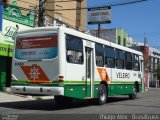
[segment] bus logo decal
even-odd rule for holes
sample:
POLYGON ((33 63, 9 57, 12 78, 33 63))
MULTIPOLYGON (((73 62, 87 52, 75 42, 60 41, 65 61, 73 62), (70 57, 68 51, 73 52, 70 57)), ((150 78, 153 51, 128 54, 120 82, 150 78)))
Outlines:
POLYGON ((21 66, 21 68, 24 73, 28 79, 29 80, 31 81, 29 82, 38 82, 36 83, 41 82, 39 83, 47 82, 51 82, 40 66, 39 66, 35 64, 31 66, 21 66))
POLYGON ((106 81, 108 84, 109 80, 110 82, 108 74, 106 70, 106 68, 97 68, 101 81, 102 80, 106 81))
POLYGON ((32 68, 30 68, 30 74, 29 72, 30 76, 30 80, 31 79, 33 78, 34 80, 39 79, 39 74, 40 74, 38 70, 39 70, 39 68, 35 68, 35 66, 32 68))

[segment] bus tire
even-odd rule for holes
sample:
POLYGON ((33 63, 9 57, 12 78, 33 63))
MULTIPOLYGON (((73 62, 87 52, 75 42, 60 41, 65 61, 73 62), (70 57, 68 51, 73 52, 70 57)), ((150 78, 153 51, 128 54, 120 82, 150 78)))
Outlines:
POLYGON ((72 103, 73 99, 69 97, 61 96, 54 96, 54 99, 57 104, 62 105, 67 105, 72 103))
POLYGON ((133 99, 132 100, 137 98, 137 95, 138 89, 136 84, 134 84, 133 91, 133 93, 129 94, 129 99, 133 99))
POLYGON ((108 97, 106 87, 104 84, 100 84, 98 88, 98 96, 97 101, 99 105, 102 105, 106 103, 108 97))

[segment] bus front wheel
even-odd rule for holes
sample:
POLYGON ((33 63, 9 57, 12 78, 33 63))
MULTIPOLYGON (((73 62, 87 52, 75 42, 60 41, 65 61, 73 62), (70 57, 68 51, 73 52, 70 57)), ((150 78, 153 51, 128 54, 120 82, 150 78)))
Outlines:
POLYGON ((98 101, 97 99, 98 104, 102 105, 106 103, 108 95, 107 94, 106 86, 104 84, 100 84, 98 90, 98 99, 97 97, 98 101))

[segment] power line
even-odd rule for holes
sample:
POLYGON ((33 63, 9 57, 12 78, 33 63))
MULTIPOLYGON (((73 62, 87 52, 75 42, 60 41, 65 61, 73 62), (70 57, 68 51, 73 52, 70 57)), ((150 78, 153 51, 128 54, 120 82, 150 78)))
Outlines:
MULTIPOLYGON (((95 7, 103 6, 106 6, 107 3, 108 6, 113 5, 120 4, 128 2, 135 2, 140 0, 119 0, 118 2, 118 0, 114 2, 108 2, 104 4, 105 3, 101 4, 99 4, 95 7)), ((93 8, 92 7, 92 6, 89 7, 93 8)), ((93 6, 94 7, 96 6, 93 6)))
POLYGON ((113 7, 126 5, 139 3, 144 2, 149 0, 138 0, 136 1, 126 2, 124 3, 112 4, 105 6, 107 5, 103 6, 100 6, 96 7, 98 6, 94 7, 88 7, 80 8, 76 8, 62 9, 45 9, 48 11, 64 11, 69 10, 67 11, 72 10, 79 10, 88 9, 102 7, 106 7, 110 6, 113 7))
MULTIPOLYGON (((137 1, 128 2, 124 3, 113 4, 110 6, 115 6, 124 5, 136 3, 147 1, 149 0, 139 0, 137 1)), ((74 21, 66 17, 62 16, 60 17, 62 17, 69 20, 70 21, 74 22, 75 23, 77 21, 74 21)), ((24 7, 22 7, 18 7, 22 9, 20 10, 27 10, 25 11, 30 10, 32 9, 22 8, 24 7)), ((84 27, 91 29, 85 25, 80 24, 83 26, 86 26, 84 27)), ((83 9, 89 9, 87 8, 80 8, 83 9)), ((67 1, 71 1, 73 0, 69 0, 67 1)), ((61 10, 63 9, 59 9, 57 10, 61 10)), ((22 3, 22 0, 18 0, 21 1, 22 3)), ((101 6, 104 7, 106 6, 101 6)), ((76 10, 78 9, 73 9, 76 10)), ((90 6, 89 8, 91 8, 90 6)), ((95 6, 94 8, 96 8, 95 6)), ((63 10, 65 10, 64 8, 63 10)), ((71 10, 73 10, 72 8, 71 10)), ((104 33, 103 35, 105 35, 104 33)), ((24 1, 23 0, 23 2, 24 2, 24 1)), ((29 4, 29 3, 28 2, 28 4, 29 4)), ((10 4, 10 6, 11 6, 11 5, 10 4)), ((93 7, 92 6, 92 8, 93 8, 93 7)), ((51 11, 50 10, 50 12, 51 12, 51 11)), ((48 16, 48 15, 47 14, 47 16, 48 16)), ((51 16, 50 15, 50 17, 51 17, 51 16)), ((54 19, 55 19, 55 18, 54 17, 54 19)), ((70 24, 70 26, 71 26, 71 25, 70 24)), ((102 34, 102 33, 101 32, 101 34, 102 34)), ((108 34, 108 36, 109 36, 109 35, 108 34)), ((111 37, 112 37, 112 36, 111 35, 111 37)))
MULTIPOLYGON (((76 28, 72 25, 71 24, 60 21, 61 22, 69 26, 74 29, 76 28)), ((47 16, 54 19, 54 20, 58 20, 59 22, 59 20, 47 14, 44 14, 47 16)))
MULTIPOLYGON (((138 1, 134 1, 122 3, 115 4, 111 4, 107 6, 98 6, 99 7, 106 7, 110 6, 113 7, 125 5, 133 4, 147 1, 149 0, 136 0, 138 1)), ((80 8, 76 8, 62 9, 44 9, 47 11, 60 11, 73 10, 77 10, 86 9, 93 8, 97 8, 97 6, 96 7, 88 7, 80 8)), ((19 0, 19 1, 34 5, 36 5, 28 2, 22 1, 24 0, 19 0)), ((21 7, 18 8, 22 8, 24 11, 24 9, 27 10, 32 10, 27 8, 21 7)), ((11 6, 15 6, 10 4, 5 3, 5 4, 11 6)), ((69 1, 71 0, 67 0, 69 1)), ((74 1, 76 0, 72 0, 74 1)))
MULTIPOLYGON (((145 37, 146 36, 150 38, 157 36, 160 36, 160 32, 147 32, 149 33, 145 33, 145 37)), ((138 38, 144 37, 144 33, 136 33, 134 34, 130 34, 130 35, 135 37, 138 38)))
MULTIPOLYGON (((139 0, 135 1, 129 2, 114 4, 111 4, 107 6, 98 6, 101 7, 106 7, 111 6, 112 7, 126 5, 138 3, 147 1, 149 0, 139 0)), ((88 7, 80 8, 76 8, 62 9, 46 9, 44 10, 51 11, 60 11, 73 10, 77 10, 86 9, 93 8, 97 8, 97 6, 95 7, 88 7)), ((20 7, 18 8, 20 8, 24 10, 32 10, 30 9, 26 8, 18 6, 20 7)), ((34 5, 36 5, 28 2, 26 2, 22 0, 17 0, 19 1, 34 5)), ((15 6, 10 4, 5 3, 6 5, 11 6, 15 6)), ((67 0, 70 1, 71 1, 71 0, 67 0)), ((76 0, 73 0, 74 1, 76 0)))
MULTIPOLYGON (((109 5, 111 6, 115 6, 113 7, 118 6, 122 5, 120 6, 124 5, 133 4, 147 1, 149 0, 137 0, 139 1, 134 1, 122 3, 115 4, 109 5)), ((78 10, 74 8, 75 9, 59 9, 55 10, 57 9, 53 10, 49 10, 50 12, 53 11, 57 11, 70 10, 78 10)), ((116 39, 118 39, 112 36, 108 35, 107 35, 103 33, 103 35, 101 32, 101 36, 102 35, 108 36, 112 38, 116 39)), ((69 20, 70 21, 75 22, 73 23, 77 22, 70 19, 63 16, 60 17, 62 17, 69 20)), ((97 7, 90 7, 86 8, 78 8, 80 9, 84 9, 95 8, 97 7)), ((91 29, 85 25, 80 24, 82 25, 80 26, 86 26, 84 27, 91 29)), ((108 7, 106 6, 100 6, 103 7, 108 7)))
MULTIPOLYGON (((110 6, 115 6, 124 5, 136 3, 147 1, 149 0, 140 0, 138 1, 134 1, 125 3, 113 4, 110 6)), ((77 21, 74 21, 66 17, 62 16, 60 17, 62 17, 69 20, 70 21, 71 21, 75 23, 77 21)), ((31 10, 31 9, 20 7, 18 7, 22 9, 20 10, 27 10, 25 11, 30 10, 31 10)), ((112 36, 108 35, 107 35, 103 33, 101 33, 101 35, 105 35, 111 37, 115 39, 118 39, 112 36)), ((67 23, 64 24, 71 26, 72 28, 77 29, 71 25, 67 23)), ((86 26, 84 27, 91 29, 85 25, 80 24, 83 26, 86 26)), ((83 9, 89 9, 87 8, 80 8, 83 9)), ((46 14, 48 16, 53 18, 53 17, 46 14)), ((7 4, 10 6, 11 6, 13 5, 7 4)), ((20 0, 18 1, 22 1, 23 0, 20 0)), ((102 7, 104 7, 103 5, 102 7)), ((75 10, 77 10, 76 8, 75 10)), ((35 22, 37 22, 36 20, 35 22)), ((24 2, 25 1, 23 1, 23 2, 24 2)), ((29 3, 28 2, 28 4, 29 4, 29 3)), ((91 8, 91 7, 90 6, 90 8, 91 8)), ((92 8, 93 8, 93 7, 92 6, 92 8)), ((63 8, 63 10, 64 10, 64 9, 63 8)), ((51 12, 51 11, 50 10, 50 12, 51 12)), ((54 19, 55 19, 55 18, 54 17, 54 19)), ((64 23, 64 22, 63 21, 63 23, 64 23)))
MULTIPOLYGON (((31 11, 35 11, 35 10, 23 7, 18 6, 18 8, 20 8, 21 10, 25 10, 28 11, 26 10, 31 11)), ((5 3, 6 7, 13 6, 11 7, 15 7, 15 5, 5 3)))
MULTIPOLYGON (((103 33, 100 34, 103 35, 108 36, 114 39, 118 39, 117 38, 107 34, 103 33)), ((66 19, 74 23, 77 22, 75 21, 63 16, 61 16, 61 17, 66 19)), ((77 28, 72 25, 68 23, 62 22, 65 24, 71 26, 71 28, 75 29, 77 28)), ((87 26, 82 24, 80 25, 89 29, 92 29, 87 26)), ((54 19, 55 19, 55 18, 47 14, 45 14, 45 15, 50 17, 54 19)), ((92 33, 92 35, 93 35, 93 34, 92 33)))
POLYGON ((76 2, 78 0, 69 0, 61 1, 57 1, 53 0, 55 1, 49 1, 45 3, 50 3, 63 2, 74 2, 75 1, 76 2))
POLYGON ((20 0, 16 0, 18 1, 29 4, 34 5, 36 6, 37 5, 26 1, 20 0))

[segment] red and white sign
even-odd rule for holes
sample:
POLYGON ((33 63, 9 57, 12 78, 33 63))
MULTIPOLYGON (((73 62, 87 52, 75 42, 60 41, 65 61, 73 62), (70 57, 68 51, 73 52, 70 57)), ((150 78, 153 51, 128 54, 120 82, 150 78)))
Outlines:
POLYGON ((47 59, 51 59, 56 57, 57 55, 58 48, 57 50, 58 44, 58 36, 56 35, 51 35, 47 36, 39 36, 29 37, 21 38, 17 38, 16 45, 15 56, 17 59, 28 60, 34 60, 47 59))
POLYGON ((46 36, 34 37, 20 38, 17 39, 16 46, 17 49, 25 49, 40 48, 46 48, 53 47, 57 47, 57 35, 53 35, 55 36, 46 36))

